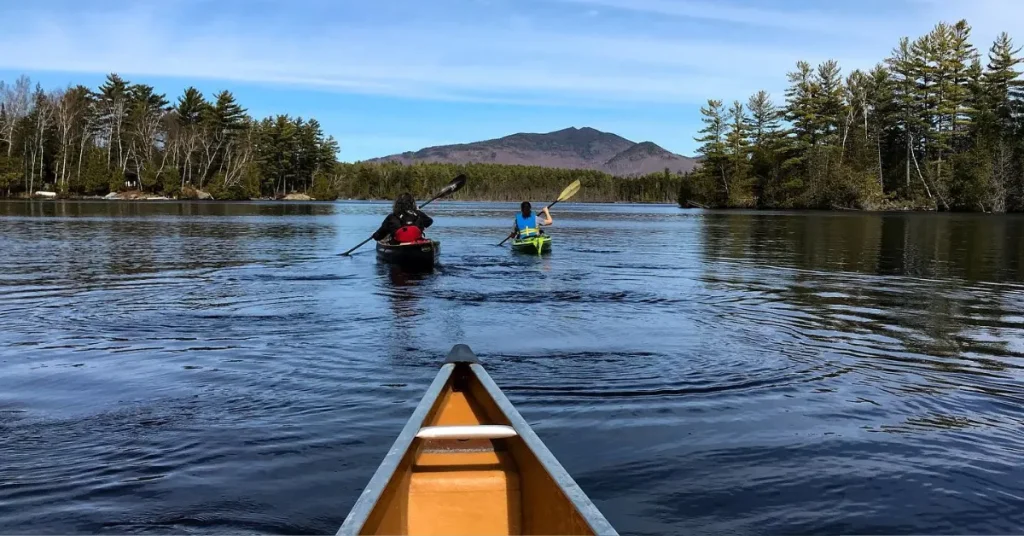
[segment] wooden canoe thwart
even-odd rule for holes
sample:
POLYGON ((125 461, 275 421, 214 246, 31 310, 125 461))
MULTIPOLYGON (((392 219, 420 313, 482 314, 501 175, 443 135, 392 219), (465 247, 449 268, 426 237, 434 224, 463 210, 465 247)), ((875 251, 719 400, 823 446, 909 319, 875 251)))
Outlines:
POLYGON ((516 535, 523 534, 564 535, 618 534, 554 457, 490 377, 467 345, 455 345, 416 409, 336 534, 341 535, 374 534, 405 535, 516 535))

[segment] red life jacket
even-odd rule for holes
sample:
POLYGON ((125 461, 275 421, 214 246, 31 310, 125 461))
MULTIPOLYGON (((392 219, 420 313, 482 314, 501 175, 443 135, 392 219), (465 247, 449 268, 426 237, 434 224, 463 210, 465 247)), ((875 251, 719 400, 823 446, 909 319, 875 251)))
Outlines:
POLYGON ((414 242, 420 240, 423 235, 422 231, 418 226, 412 225, 407 225, 400 228, 394 232, 393 237, 397 242, 402 243, 414 242))

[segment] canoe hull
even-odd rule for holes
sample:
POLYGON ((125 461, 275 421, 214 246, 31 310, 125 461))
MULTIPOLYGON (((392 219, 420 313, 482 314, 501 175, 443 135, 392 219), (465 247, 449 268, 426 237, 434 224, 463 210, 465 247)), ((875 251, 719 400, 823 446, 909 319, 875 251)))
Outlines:
POLYGON ((512 243, 512 249, 517 252, 533 254, 538 254, 549 253, 551 250, 551 236, 540 236, 523 239, 514 239, 512 243))
POLYGON ((465 345, 455 346, 399 436, 338 531, 339 535, 372 534, 618 534, 522 418, 465 345))
POLYGON ((377 241, 376 250, 378 260, 387 263, 413 268, 432 268, 437 261, 440 251, 440 242, 435 240, 427 240, 419 242, 395 245, 377 241))

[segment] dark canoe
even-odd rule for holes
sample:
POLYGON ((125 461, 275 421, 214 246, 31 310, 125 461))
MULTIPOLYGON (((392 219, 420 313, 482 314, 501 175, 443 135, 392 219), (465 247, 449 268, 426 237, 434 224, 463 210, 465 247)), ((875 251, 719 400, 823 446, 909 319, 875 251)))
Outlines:
POLYGON ((398 437, 340 527, 338 535, 375 534, 510 534, 618 534, 529 426, 484 369, 467 345, 455 345, 398 437))
POLYGON ((376 243, 377 258, 384 262, 404 266, 421 268, 434 266, 440 252, 440 242, 435 240, 422 241, 404 244, 392 244, 380 241, 376 243))
POLYGON ((540 254, 550 252, 551 248, 551 237, 546 235, 536 237, 532 237, 523 239, 513 239, 512 246, 513 251, 534 254, 540 254))

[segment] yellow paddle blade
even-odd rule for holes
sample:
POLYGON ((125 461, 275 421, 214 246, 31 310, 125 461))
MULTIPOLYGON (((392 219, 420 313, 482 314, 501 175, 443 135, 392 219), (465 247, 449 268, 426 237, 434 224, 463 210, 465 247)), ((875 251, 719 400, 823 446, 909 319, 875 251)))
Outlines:
POLYGON ((577 193, 581 185, 581 181, 577 179, 563 190, 556 201, 560 202, 570 198, 577 193))

